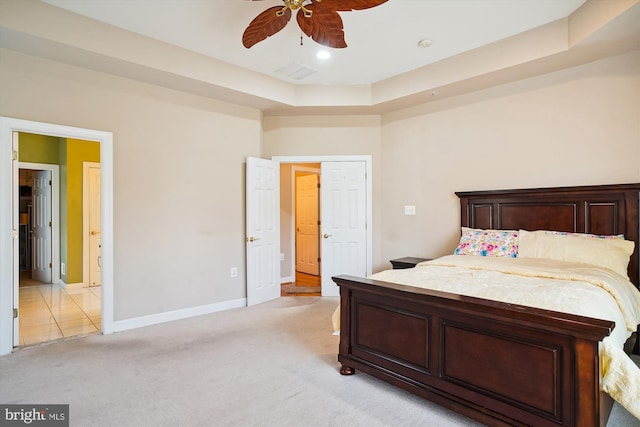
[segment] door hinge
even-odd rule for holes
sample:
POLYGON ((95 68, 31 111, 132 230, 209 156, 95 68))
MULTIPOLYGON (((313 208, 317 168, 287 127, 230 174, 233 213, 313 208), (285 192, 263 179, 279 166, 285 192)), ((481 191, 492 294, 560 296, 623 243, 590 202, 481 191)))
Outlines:
POLYGON ((321 262, 321 258, 319 256, 317 259, 318 264, 319 263, 321 262))
POLYGON ((317 185, 318 190, 319 189, 321 188, 321 184, 319 182, 317 185))
POLYGON ((319 226, 321 225, 321 221, 319 219, 317 222, 318 227, 319 226))
POLYGON ((14 160, 18 160, 18 152, 15 150, 13 150, 12 153, 12 159, 14 160))
POLYGON ((53 185, 52 184, 52 182, 50 179, 49 181, 49 186, 53 185))
POLYGON ((52 263, 49 263, 49 268, 52 268, 52 263))
POLYGON ((52 227, 52 223, 53 222, 49 221, 49 227, 52 227))
POLYGON ((13 319, 16 319, 18 316, 18 310, 17 308, 13 308, 13 319))

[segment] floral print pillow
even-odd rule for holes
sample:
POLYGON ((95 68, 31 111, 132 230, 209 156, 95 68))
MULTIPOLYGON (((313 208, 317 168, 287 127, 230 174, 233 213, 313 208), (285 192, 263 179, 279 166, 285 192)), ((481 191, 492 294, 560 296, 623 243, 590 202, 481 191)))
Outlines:
POLYGON ((518 231, 512 230, 470 229, 472 228, 462 227, 462 234, 458 246, 454 251, 454 255, 466 255, 516 258, 518 251, 518 231))

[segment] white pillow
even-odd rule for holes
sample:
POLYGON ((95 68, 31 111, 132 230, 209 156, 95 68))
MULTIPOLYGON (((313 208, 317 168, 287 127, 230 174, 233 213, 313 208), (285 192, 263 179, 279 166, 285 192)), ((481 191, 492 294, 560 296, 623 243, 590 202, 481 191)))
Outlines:
POLYGON ((550 234, 544 230, 531 232, 524 230, 519 230, 518 241, 518 257, 527 258, 540 258, 587 264, 610 269, 628 278, 627 270, 630 258, 635 246, 634 242, 622 239, 608 239, 595 237, 589 238, 579 234, 550 234))

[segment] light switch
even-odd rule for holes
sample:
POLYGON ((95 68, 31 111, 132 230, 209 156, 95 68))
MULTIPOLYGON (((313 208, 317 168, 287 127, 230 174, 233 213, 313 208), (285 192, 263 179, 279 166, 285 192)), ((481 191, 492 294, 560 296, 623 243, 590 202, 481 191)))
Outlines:
POLYGON ((416 207, 413 205, 408 205, 404 207, 404 211, 405 215, 415 215, 416 213, 416 207))

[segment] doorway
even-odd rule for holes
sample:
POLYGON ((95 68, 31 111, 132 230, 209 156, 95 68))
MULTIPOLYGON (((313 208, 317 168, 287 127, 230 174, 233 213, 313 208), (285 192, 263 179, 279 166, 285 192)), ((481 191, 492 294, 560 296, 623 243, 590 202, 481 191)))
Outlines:
POLYGON ((281 296, 321 296, 320 241, 320 185, 321 167, 320 163, 309 163, 307 164, 281 164, 281 176, 288 173, 291 184, 289 192, 283 188, 281 192, 281 205, 290 204, 291 218, 291 265, 292 276, 289 280, 283 279, 281 296))
POLYGON ((59 165, 38 163, 19 162, 18 180, 19 250, 19 274, 20 285, 31 284, 49 284, 59 279, 57 267, 59 258, 59 165))
MULTIPOLYGON (((291 221, 291 208, 282 208, 281 187, 290 189, 280 178, 281 164, 316 163, 321 164, 321 228, 322 232, 321 259, 321 296, 339 296, 339 288, 331 279, 334 275, 347 274, 363 277, 372 274, 372 185, 371 181, 372 159, 369 155, 359 156, 319 156, 285 157, 275 156, 270 160, 246 156, 246 191, 245 234, 247 257, 247 305, 254 305, 281 297, 280 285, 287 273, 282 269, 282 265, 291 265, 292 247, 284 247, 291 237, 284 237, 280 234, 292 228, 281 225, 287 221, 291 221)), ((289 271, 291 278, 295 269, 289 271)))
POLYGON ((307 172, 319 172, 320 181, 324 183, 320 190, 320 205, 330 209, 320 209, 325 218, 320 220, 320 228, 328 237, 319 236, 321 291, 322 296, 333 296, 338 295, 337 287, 330 278, 336 274, 349 274, 361 276, 370 275, 372 271, 372 180, 372 158, 368 154, 360 156, 274 156, 272 160, 279 163, 282 170, 292 170, 281 174, 281 204, 280 209, 281 231, 281 247, 282 283, 293 282, 295 278, 295 206, 293 202, 287 203, 286 193, 292 201, 295 193, 294 180, 296 167, 307 172), (358 230, 358 236, 349 235, 346 240, 336 241, 336 237, 331 235, 333 229, 344 236, 344 231, 340 228, 354 226, 353 230, 358 230), (339 180, 346 176, 356 185, 346 189, 339 180), (335 218, 350 218, 342 224, 335 223, 335 218), (353 207, 357 207, 357 213, 348 210, 353 207))
MULTIPOLYGON (((100 288, 87 289, 89 283, 83 279, 82 253, 88 251, 83 237, 84 213, 88 205, 82 201, 93 193, 86 190, 93 188, 84 182, 83 159, 99 160, 99 142, 18 132, 18 159, 55 162, 56 164, 18 162, 19 215, 20 219, 18 305, 20 317, 18 332, 18 346, 39 344, 47 341, 100 332, 101 318, 100 288), (63 173, 61 178, 59 171, 62 167, 63 173)), ((95 204, 95 196, 99 197, 99 186, 92 200, 99 210, 99 202, 95 204)), ((99 163, 90 163, 97 168, 99 175, 99 163)), ((99 212, 91 217, 99 219, 99 212)), ((99 285, 99 280, 94 279, 94 285, 99 285)), ((92 182, 99 181, 94 175, 92 182)))
MULTIPOLYGON (((101 174, 101 199, 102 267, 101 272, 102 284, 101 297, 99 305, 101 314, 99 330, 106 334, 113 331, 113 239, 112 235, 113 223, 112 213, 113 199, 113 160, 112 133, 25 120, 0 117, 0 163, 3 167, 0 176, 0 193, 5 199, 0 208, 0 249, 4 253, 13 255, 0 258, 0 355, 8 354, 16 347, 20 345, 19 330, 21 320, 19 283, 20 263, 19 227, 20 221, 18 148, 19 132, 98 142, 102 167, 101 174)), ((59 258, 55 258, 55 251, 59 244, 53 243, 51 267, 52 271, 51 285, 61 286, 60 275, 66 266, 59 258)), ((53 215, 59 210, 54 208, 53 215)), ((52 238, 56 238, 55 231, 52 238)))

